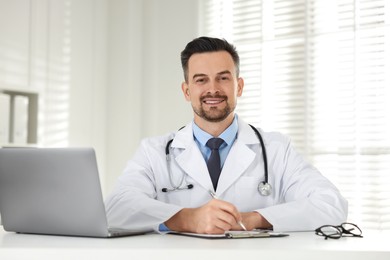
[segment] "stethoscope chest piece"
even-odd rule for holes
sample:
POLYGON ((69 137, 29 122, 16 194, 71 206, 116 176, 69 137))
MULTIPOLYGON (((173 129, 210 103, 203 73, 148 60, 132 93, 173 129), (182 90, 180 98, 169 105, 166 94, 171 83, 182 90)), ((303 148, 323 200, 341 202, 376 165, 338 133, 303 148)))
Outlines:
POLYGON ((259 193, 263 196, 269 196, 271 194, 272 190, 272 186, 267 182, 260 182, 258 186, 258 189, 259 193))

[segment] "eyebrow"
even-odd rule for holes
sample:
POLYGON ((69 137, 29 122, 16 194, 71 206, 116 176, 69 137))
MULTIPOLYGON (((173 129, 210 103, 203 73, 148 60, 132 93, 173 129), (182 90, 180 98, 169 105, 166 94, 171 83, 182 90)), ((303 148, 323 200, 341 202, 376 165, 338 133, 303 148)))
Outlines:
POLYGON ((232 73, 228 70, 224 70, 226 71, 222 71, 216 74, 219 75, 219 76, 224 74, 228 74, 232 75, 232 73))
POLYGON ((198 77, 203 77, 208 75, 201 73, 197 73, 199 74, 194 74, 192 78, 194 79, 198 77))
MULTIPOLYGON (((201 77, 208 76, 207 74, 201 73, 197 73, 199 74, 194 74, 193 76, 193 80, 194 79, 198 77, 201 77)), ((219 76, 224 74, 228 74, 232 75, 232 73, 228 70, 223 70, 225 71, 218 72, 217 75, 219 76)))

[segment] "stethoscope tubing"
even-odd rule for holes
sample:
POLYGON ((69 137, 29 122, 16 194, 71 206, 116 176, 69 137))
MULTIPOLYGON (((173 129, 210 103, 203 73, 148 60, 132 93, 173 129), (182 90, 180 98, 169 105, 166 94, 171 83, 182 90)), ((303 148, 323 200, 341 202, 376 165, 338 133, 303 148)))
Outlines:
MULTIPOLYGON (((255 133, 260 143, 262 150, 262 154, 264 165, 264 181, 262 181, 259 185, 258 189, 261 195, 266 196, 268 196, 271 192, 272 188, 270 184, 268 182, 268 164, 266 150, 264 142, 262 137, 258 130, 252 125, 250 123, 249 125, 255 133), (260 187, 261 185, 266 187, 266 191, 261 191, 260 187)), ((183 175, 179 184, 180 185, 174 185, 173 182, 171 175, 170 160, 170 152, 169 152, 171 144, 172 143, 174 139, 170 139, 167 143, 165 149, 169 178, 170 183, 172 187, 173 188, 163 188, 162 190, 163 192, 174 191, 178 190, 191 189, 193 188, 193 184, 185 185, 187 186, 182 187, 182 184, 184 180, 184 175, 183 175)), ((182 127, 178 130, 180 131, 183 127, 182 127)))
POLYGON ((264 165, 264 173, 265 171, 264 178, 265 178, 264 183, 268 183, 268 164, 266 151, 264 142, 262 137, 259 132, 253 125, 249 124, 249 125, 253 130, 257 136, 260 142, 262 149, 262 153, 264 165))

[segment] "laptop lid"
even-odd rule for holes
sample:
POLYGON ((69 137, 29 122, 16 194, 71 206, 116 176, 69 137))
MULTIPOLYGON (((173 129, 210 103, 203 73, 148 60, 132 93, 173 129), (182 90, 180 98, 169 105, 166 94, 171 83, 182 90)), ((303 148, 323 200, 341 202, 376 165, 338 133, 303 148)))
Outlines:
POLYGON ((101 190, 95 153, 92 148, 6 148, 0 150, 0 210, 2 218, 2 223, 6 231, 12 231, 22 233, 32 233, 100 237, 109 237, 105 210, 101 190))

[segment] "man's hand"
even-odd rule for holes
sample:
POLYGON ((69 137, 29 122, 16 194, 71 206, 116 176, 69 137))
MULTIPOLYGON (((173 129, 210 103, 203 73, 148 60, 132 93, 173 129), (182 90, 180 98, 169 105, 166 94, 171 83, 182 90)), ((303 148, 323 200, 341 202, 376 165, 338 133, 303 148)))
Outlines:
POLYGON ((233 204, 228 202, 216 199, 212 199, 206 204, 198 208, 184 208, 164 223, 169 229, 177 231, 198 233, 213 234, 221 234, 228 230, 230 230, 237 225, 237 221, 241 221, 241 215, 233 204))
POLYGON ((250 212, 240 213, 234 205, 228 202, 216 199, 212 199, 206 204, 198 208, 184 208, 164 223, 171 230, 185 232, 212 234, 221 234, 229 230, 243 230, 237 222, 241 220, 247 229, 248 230, 252 230, 256 228, 271 228, 272 226, 264 217, 257 212, 250 212))
MULTIPOLYGON (((241 213, 242 221, 245 226, 248 230, 259 229, 265 229, 272 228, 272 226, 262 215, 257 212, 253 211, 254 212, 247 212, 241 213)), ((242 230, 241 226, 237 225, 232 228, 235 230, 242 230)))

